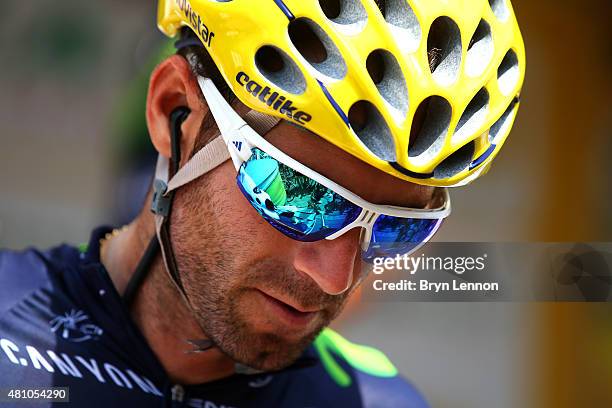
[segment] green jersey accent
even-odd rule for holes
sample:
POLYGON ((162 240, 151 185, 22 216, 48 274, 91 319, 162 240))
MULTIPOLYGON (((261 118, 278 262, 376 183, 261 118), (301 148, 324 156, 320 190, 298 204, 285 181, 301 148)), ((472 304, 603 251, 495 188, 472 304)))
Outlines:
POLYGON ((386 356, 384 353, 372 347, 351 343, 336 332, 331 329, 325 328, 313 343, 327 372, 338 385, 342 387, 349 387, 352 382, 350 375, 337 363, 332 354, 332 352, 338 355, 344 359, 354 368, 371 375, 384 378, 395 377, 398 373, 397 369, 386 356))

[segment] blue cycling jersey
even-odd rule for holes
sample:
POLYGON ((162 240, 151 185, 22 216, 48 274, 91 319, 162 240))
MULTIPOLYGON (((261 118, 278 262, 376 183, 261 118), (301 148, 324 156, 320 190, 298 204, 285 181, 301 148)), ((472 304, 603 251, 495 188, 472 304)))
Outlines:
MULTIPOLYGON (((86 252, 65 244, 44 252, 32 249, 20 252, 0 251, 0 389, 5 395, 11 390, 56 387, 68 387, 69 405, 77 407, 198 407, 207 408, 256 407, 409 407, 420 408, 429 406, 411 384, 404 380, 385 356, 373 348, 353 344, 327 328, 293 365, 279 372, 248 375, 236 374, 220 380, 198 385, 185 385, 173 383, 131 318, 99 258, 99 241, 110 229, 96 229, 86 252)), ((66 406, 48 401, 17 402, 4 395, 0 397, 0 406, 37 407, 66 406)))

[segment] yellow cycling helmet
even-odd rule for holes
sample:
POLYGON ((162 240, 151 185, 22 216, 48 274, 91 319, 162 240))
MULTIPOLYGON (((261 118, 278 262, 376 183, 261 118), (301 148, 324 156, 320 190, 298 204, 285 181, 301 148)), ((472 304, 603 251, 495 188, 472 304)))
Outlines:
POLYGON ((524 44, 509 0, 259 0, 159 0, 158 25, 167 36, 175 36, 181 26, 188 26, 196 33, 238 99, 251 109, 282 118, 304 127, 365 162, 396 177, 420 184, 436 186, 455 186, 464 184, 484 173, 506 139, 516 114, 525 70, 524 44))

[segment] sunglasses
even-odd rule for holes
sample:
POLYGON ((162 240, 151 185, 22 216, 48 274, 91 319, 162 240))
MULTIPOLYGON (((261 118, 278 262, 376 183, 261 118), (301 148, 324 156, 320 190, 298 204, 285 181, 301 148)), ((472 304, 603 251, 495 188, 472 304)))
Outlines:
POLYGON ((227 147, 237 172, 236 182, 241 192, 257 212, 273 227, 290 238, 304 242, 312 242, 324 239, 332 240, 357 227, 362 228, 361 239, 362 259, 369 261, 376 257, 393 257, 413 252, 429 240, 438 229, 451 210, 448 189, 436 189, 429 206, 436 208, 417 209, 371 203, 292 158, 268 142, 251 127, 236 113, 221 95, 210 79, 198 77, 199 84, 227 147))

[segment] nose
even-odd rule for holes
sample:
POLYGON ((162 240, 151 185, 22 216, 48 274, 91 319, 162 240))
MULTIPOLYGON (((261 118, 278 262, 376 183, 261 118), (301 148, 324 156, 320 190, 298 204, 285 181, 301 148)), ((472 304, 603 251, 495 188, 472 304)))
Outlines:
POLYGON ((332 295, 338 295, 349 289, 353 281, 356 262, 360 255, 360 247, 359 242, 360 228, 355 228, 333 240, 322 240, 310 243, 298 243, 298 248, 294 256, 293 265, 296 270, 309 276, 326 293, 332 295))

